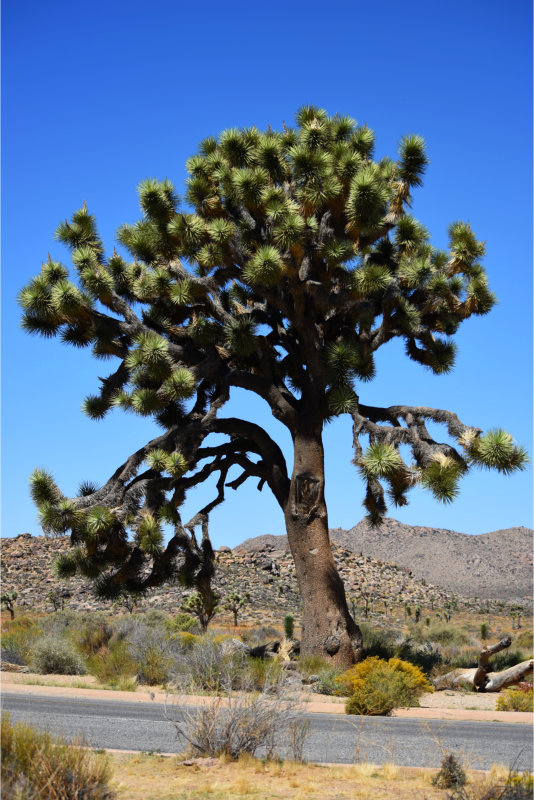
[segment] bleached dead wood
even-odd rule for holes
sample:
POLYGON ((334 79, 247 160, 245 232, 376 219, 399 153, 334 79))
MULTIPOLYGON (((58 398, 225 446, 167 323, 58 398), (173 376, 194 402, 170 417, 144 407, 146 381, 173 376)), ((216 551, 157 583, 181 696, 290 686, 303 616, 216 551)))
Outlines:
POLYGON ((510 646, 512 639, 508 636, 492 646, 484 648, 479 655, 478 666, 470 669, 457 669, 450 672, 433 680, 435 690, 462 688, 465 684, 472 685, 477 691, 486 692, 498 692, 523 680, 533 671, 534 662, 532 659, 521 662, 500 672, 490 672, 489 659, 497 653, 510 646))

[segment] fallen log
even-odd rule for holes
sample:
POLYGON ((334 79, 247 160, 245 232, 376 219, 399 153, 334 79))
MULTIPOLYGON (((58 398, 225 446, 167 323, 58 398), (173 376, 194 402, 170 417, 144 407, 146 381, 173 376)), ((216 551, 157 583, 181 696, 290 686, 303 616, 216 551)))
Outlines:
POLYGON ((477 667, 466 669, 459 668, 436 678, 432 682, 435 690, 462 688, 467 684, 473 686, 478 692, 498 692, 506 688, 517 684, 533 671, 534 661, 531 659, 520 663, 499 672, 492 672, 488 660, 495 654, 510 646, 512 639, 508 636, 492 646, 484 648, 480 653, 477 667))

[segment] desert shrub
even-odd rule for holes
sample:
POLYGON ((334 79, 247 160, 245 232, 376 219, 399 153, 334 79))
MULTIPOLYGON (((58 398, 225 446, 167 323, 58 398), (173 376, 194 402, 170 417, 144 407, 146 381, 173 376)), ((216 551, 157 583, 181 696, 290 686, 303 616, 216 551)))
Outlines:
POLYGON ((86 617, 68 609, 64 609, 47 615, 40 619, 40 626, 44 634, 54 637, 68 637, 75 634, 85 622, 86 617))
POLYGON ((441 665, 443 659, 440 646, 434 643, 429 641, 419 644, 414 642, 410 639, 405 639, 395 645, 395 656, 402 660, 407 661, 419 667, 426 673, 430 673, 441 665))
POLYGON ((279 660, 275 659, 249 658, 244 662, 243 671, 243 678, 253 691, 263 691, 267 685, 271 685, 279 680, 282 672, 282 668, 279 660))
POLYGON ((202 636, 193 647, 183 649, 174 656, 172 668, 172 678, 175 683, 185 690, 198 690, 212 692, 216 692, 235 685, 239 682, 240 676, 247 659, 246 654, 242 651, 233 649, 232 642, 225 639, 218 641, 210 636, 202 636))
POLYGON ((305 677, 314 679, 313 690, 319 693, 329 695, 340 695, 349 694, 350 690, 338 682, 337 678, 341 675, 343 671, 341 667, 333 666, 330 662, 318 655, 310 655, 308 656, 303 656, 299 659, 298 666, 299 670, 305 677))
POLYGON ((492 671, 498 672, 513 666, 528 658, 532 654, 517 650, 504 650, 491 657, 490 662, 490 666, 492 671))
MULTIPOLYGON (((42 635, 42 631, 38 626, 35 620, 28 616, 20 616, 14 620, 7 622, 2 633, 2 650, 8 651, 17 661, 11 660, 11 663, 21 663, 23 666, 29 663, 31 651, 37 640, 42 635)), ((6 656, 5 660, 10 661, 6 656)))
POLYGON ((431 782, 433 786, 443 789, 458 788, 466 785, 467 779, 465 771, 460 761, 454 753, 444 753, 442 759, 439 771, 432 777, 431 782))
POLYGON ((156 608, 147 608, 146 610, 133 615, 129 615, 134 621, 141 622, 147 626, 155 628, 158 627, 164 629, 168 624, 170 619, 170 615, 156 608))
POLYGON ((101 650, 107 648, 114 633, 113 627, 109 619, 99 615, 91 615, 81 627, 74 633, 74 640, 82 653, 87 657, 95 654, 101 650))
POLYGON ((480 652, 480 647, 475 648, 469 647, 460 647, 454 644, 442 647, 442 663, 446 671, 456 668, 469 668, 477 665, 480 652))
POLYGON ((533 701, 533 692, 532 688, 527 690, 512 687, 500 693, 496 703, 497 710, 508 711, 522 711, 531 712, 534 710, 533 701))
POLYGON ((533 646, 534 635, 532 630, 525 630, 515 637, 514 643, 516 647, 532 652, 533 646))
POLYGON ((129 653, 138 665, 138 679, 142 682, 151 685, 166 683, 170 676, 174 655, 180 650, 177 642, 161 627, 150 627, 136 620, 132 626, 125 640, 129 653))
POLYGON ((383 631, 372 627, 366 623, 360 623, 360 629, 362 633, 363 643, 363 658, 376 657, 387 659, 395 657, 394 633, 387 631, 383 631))
POLYGON ((377 657, 370 657, 346 671, 337 680, 339 684, 350 689, 352 693, 346 704, 346 713, 368 715, 388 715, 394 707, 419 706, 418 697, 426 691, 434 691, 425 676, 419 668, 398 658, 392 658, 386 661, 377 657))
POLYGON ((411 625, 409 629, 409 637, 415 641, 420 643, 429 642, 435 642, 444 645, 467 645, 470 640, 469 635, 462 629, 452 624, 445 624, 438 622, 434 622, 424 628, 416 625, 411 625))
POLYGON ((89 657, 87 662, 87 666, 90 673, 95 676, 98 680, 111 686, 119 688, 119 684, 123 684, 129 681, 136 676, 139 666, 128 650, 127 644, 122 640, 117 640, 110 643, 109 649, 103 649, 94 655, 89 657))
POLYGON ((5 662, 19 666, 26 666, 27 664, 26 660, 22 658, 19 652, 16 648, 6 647, 2 646, 0 653, 0 661, 5 662))
POLYGON ((110 762, 106 755, 96 755, 87 749, 69 745, 45 732, 39 732, 30 726, 20 723, 12 726, 7 713, 1 721, 1 741, 2 759, 1 763, 2 797, 18 800, 83 800, 111 800, 114 796, 108 785, 111 775, 110 762))
POLYGON ((447 795, 447 800, 532 800, 534 784, 534 778, 531 772, 520 773, 511 769, 505 782, 497 780, 490 775, 489 779, 483 784, 470 787, 464 786, 460 786, 455 789, 452 795, 447 795))
POLYGON ((272 626, 259 626, 243 632, 240 636, 246 644, 251 647, 261 646, 262 645, 269 641, 280 639, 280 631, 276 628, 272 626))
POLYGON ((302 760, 303 748, 309 724, 302 720, 300 705, 290 699, 285 691, 284 680, 282 675, 280 680, 266 686, 261 694, 253 693, 246 677, 238 685, 239 692, 227 688, 224 697, 217 697, 210 703, 198 706, 192 711, 180 709, 176 714, 172 707, 167 708, 166 716, 174 725, 179 739, 187 743, 191 752, 195 755, 217 757, 222 755, 235 759, 246 753, 253 755, 261 748, 267 759, 288 755, 295 760, 302 760))
POLYGON ((175 641, 181 649, 187 650, 192 648, 199 642, 201 637, 197 635, 190 632, 184 631, 179 631, 171 635, 171 639, 175 641))
POLYGON ((30 663, 34 671, 41 674, 57 674, 70 675, 83 674, 87 672, 86 666, 80 654, 71 642, 58 636, 48 635, 39 639, 31 651, 30 663))
POLYGON ((169 634, 173 634, 177 632, 188 632, 199 631, 199 624, 197 619, 186 613, 180 612, 165 620, 165 627, 169 634))

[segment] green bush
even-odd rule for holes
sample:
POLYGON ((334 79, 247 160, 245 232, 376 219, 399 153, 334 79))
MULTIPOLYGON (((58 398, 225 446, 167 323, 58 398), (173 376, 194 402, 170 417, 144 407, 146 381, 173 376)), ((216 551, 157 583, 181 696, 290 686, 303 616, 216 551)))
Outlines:
POLYGON ((534 634, 532 630, 525 630, 515 637, 514 643, 516 647, 526 650, 530 653, 533 649, 534 645, 534 634))
POLYGON ((180 612, 165 621, 165 625, 166 629, 170 634, 178 632, 191 632, 199 630, 198 620, 188 614, 183 612, 180 612))
POLYGON ((268 686, 272 685, 279 680, 282 672, 282 668, 280 662, 276 659, 249 658, 245 664, 243 670, 243 682, 253 690, 262 691, 268 686))
POLYGON ((383 631, 372 627, 366 623, 360 623, 360 628, 363 640, 363 658, 376 657, 387 659, 395 657, 394 633, 387 631, 383 631))
POLYGON ((114 633, 113 627, 110 620, 99 615, 89 616, 87 620, 75 634, 75 640, 77 645, 80 650, 86 657, 94 655, 103 649, 107 648, 114 633))
POLYGON ((508 711, 520 711, 531 712, 534 710, 533 697, 533 690, 524 690, 517 688, 509 688, 500 693, 496 703, 497 710, 508 711))
POLYGON ((286 639, 293 639, 294 633, 294 618, 292 614, 287 614, 284 619, 284 631, 286 639))
POLYGON ((31 651, 30 662, 34 671, 41 674, 59 674, 68 675, 85 674, 87 670, 83 659, 72 643, 57 636, 43 636, 35 645, 31 651))
POLYGON ((501 671, 510 667, 514 666, 522 661, 527 659, 531 654, 530 652, 524 652, 516 649, 511 651, 505 650, 498 653, 491 657, 490 664, 491 670, 495 672, 501 671))
POLYGON ((336 680, 342 673, 342 668, 334 666, 328 661, 320 656, 316 655, 303 656, 299 659, 298 666, 300 672, 308 678, 313 676, 318 678, 318 682, 314 684, 314 691, 327 695, 344 695, 350 693, 336 680))
POLYGON ((371 657, 354 666, 337 679, 341 685, 351 688, 353 692, 346 704, 346 713, 365 715, 388 715, 395 707, 411 707, 419 705, 418 697, 426 691, 434 691, 425 676, 419 668, 398 658, 392 658, 386 661, 377 657, 371 657))
POLYGON ((22 723, 12 726, 8 714, 4 714, 1 723, 1 742, 2 758, 1 765, 2 797, 19 800, 76 800, 111 800, 114 796, 108 785, 111 775, 109 758, 104 755, 96 755, 88 749, 69 745, 45 732, 40 732, 22 723))
POLYGON ((119 688, 119 684, 130 681, 137 673, 139 666, 135 659, 130 655, 127 644, 122 639, 111 643, 109 649, 103 649, 93 656, 89 656, 87 664, 89 672, 97 678, 98 680, 111 686, 119 688))
POLYGON ((411 639, 420 643, 429 642, 435 642, 444 645, 468 645, 471 637, 463 630, 450 623, 446 624, 435 622, 423 628, 416 625, 411 625, 409 629, 409 635, 411 639))
MULTIPOLYGON (((35 620, 28 616, 20 616, 14 620, 7 622, 2 633, 2 650, 7 651, 18 660, 10 663, 15 663, 28 664, 30 659, 31 651, 37 640, 42 635, 42 631, 38 626, 35 620)), ((6 654, 5 660, 10 661, 6 654)))
POLYGON ((175 656, 180 649, 176 641, 167 631, 165 626, 149 626, 136 619, 130 624, 127 635, 123 638, 130 655, 138 665, 138 678, 141 682, 152 685, 168 683, 175 656))

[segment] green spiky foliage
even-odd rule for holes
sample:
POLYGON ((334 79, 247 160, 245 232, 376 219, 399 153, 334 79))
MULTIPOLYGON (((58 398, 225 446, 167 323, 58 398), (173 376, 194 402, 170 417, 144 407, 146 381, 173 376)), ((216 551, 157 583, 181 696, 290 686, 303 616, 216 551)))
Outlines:
POLYGON ((223 606, 224 610, 232 612, 234 623, 234 627, 237 627, 238 623, 238 615, 243 606, 249 602, 250 598, 250 593, 246 592, 242 595, 236 592, 232 592, 224 598, 223 606))
POLYGON ((205 141, 188 161, 185 200, 180 202, 169 180, 144 179, 138 188, 141 218, 118 229, 119 251, 106 255, 94 218, 85 205, 57 228, 57 239, 71 251, 73 271, 51 258, 20 293, 24 328, 30 333, 59 339, 76 348, 91 348, 96 358, 113 362, 113 370, 83 402, 83 412, 97 420, 120 409, 155 420, 163 432, 129 457, 101 488, 86 483, 75 498, 65 499, 47 471, 37 469, 31 480, 32 495, 46 532, 71 535, 73 550, 61 556, 57 568, 60 575, 83 574, 94 581, 99 596, 116 598, 124 591, 143 592, 173 577, 197 587, 209 604, 213 556, 208 533, 209 513, 224 500, 226 486, 236 489, 251 476, 270 488, 283 511, 289 513, 293 486, 281 448, 255 420, 224 417, 222 410, 235 386, 259 395, 294 438, 320 438, 324 423, 340 414, 352 417, 356 466, 365 484, 364 504, 371 522, 378 523, 386 512, 387 501, 403 506, 413 485, 425 487, 444 503, 455 499, 461 477, 476 466, 510 473, 525 466, 527 453, 500 429, 483 434, 447 410, 399 405, 386 408, 364 405, 359 398, 376 373, 375 353, 395 337, 403 340, 407 357, 440 376, 453 369, 456 347, 453 337, 468 317, 487 314, 495 303, 482 263, 484 248, 467 222, 456 221, 450 226, 448 251, 433 248, 428 231, 410 212, 414 190, 421 185, 427 161, 424 141, 414 134, 402 137, 396 158, 374 158, 374 131, 351 120, 307 105, 298 112, 295 127, 281 130, 231 129, 205 141), (189 490, 216 474, 218 494, 186 525, 179 512, 189 490), (449 437, 436 442, 427 427, 428 422, 445 425, 449 437), (227 481, 231 469, 240 468, 240 477, 227 481), (200 542, 194 534, 198 525, 203 526, 200 542), (173 531, 166 544, 165 526, 173 531))
POLYGON ((193 616, 196 616, 199 621, 202 631, 206 631, 210 622, 218 610, 217 602, 218 604, 219 597, 214 591, 208 592, 200 590, 192 593, 183 599, 181 606, 182 611, 193 616))

